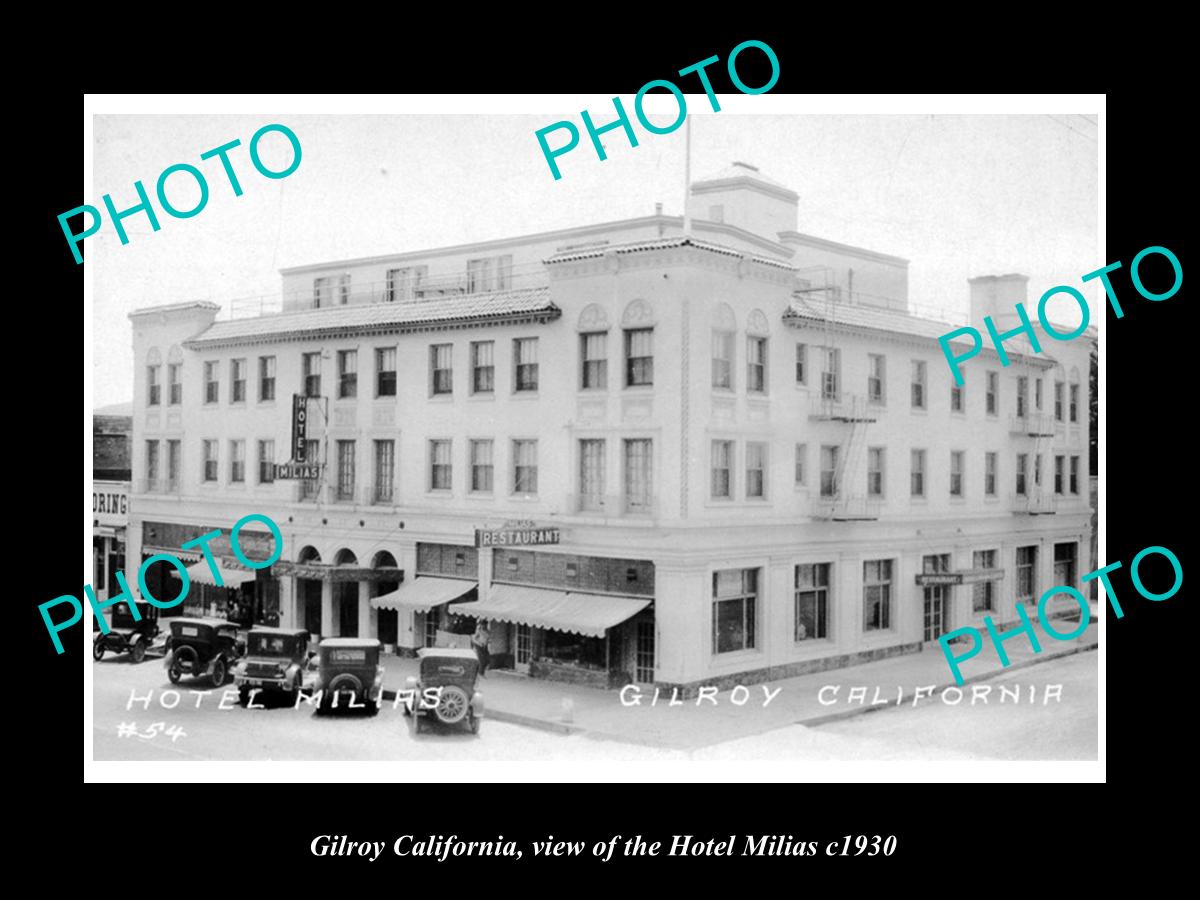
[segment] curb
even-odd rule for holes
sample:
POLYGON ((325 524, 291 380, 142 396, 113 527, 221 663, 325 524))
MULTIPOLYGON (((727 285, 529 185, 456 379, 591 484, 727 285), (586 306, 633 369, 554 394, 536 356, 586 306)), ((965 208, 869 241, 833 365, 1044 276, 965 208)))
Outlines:
MULTIPOLYGON (((586 731, 578 726, 495 709, 487 708, 484 713, 484 719, 506 722, 540 730, 567 735, 581 733, 586 731)), ((397 693, 395 690, 384 689, 381 693, 380 702, 385 700, 395 702, 397 693)))

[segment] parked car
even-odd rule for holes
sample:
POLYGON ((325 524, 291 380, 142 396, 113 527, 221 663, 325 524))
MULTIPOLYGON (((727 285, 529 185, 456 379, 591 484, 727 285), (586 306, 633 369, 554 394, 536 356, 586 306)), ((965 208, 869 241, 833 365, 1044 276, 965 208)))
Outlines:
POLYGON ((304 686, 305 669, 311 655, 309 650, 310 634, 307 630, 255 626, 248 632, 246 656, 232 668, 241 701, 246 704, 254 688, 269 693, 281 693, 295 696, 304 686))
POLYGON ((456 725, 465 721, 472 733, 478 734, 484 713, 484 699, 476 689, 479 666, 478 658, 474 650, 454 648, 423 648, 418 651, 419 677, 408 677, 408 688, 415 693, 411 706, 406 705, 404 714, 413 716, 415 732, 421 732, 424 718, 431 715, 444 725, 456 725), (438 700, 434 706, 423 703, 427 689, 438 689, 438 700))
POLYGON ((245 653, 245 642, 238 638, 237 623, 211 618, 181 618, 170 620, 171 633, 166 642, 167 653, 164 662, 170 681, 177 684, 184 674, 195 678, 207 675, 215 688, 224 685, 231 669, 245 653))
POLYGON ((100 661, 106 652, 118 654, 128 652, 133 662, 140 663, 145 659, 147 649, 160 632, 157 616, 157 608, 146 602, 137 602, 135 608, 140 618, 136 620, 127 601, 112 606, 111 625, 109 633, 97 632, 93 642, 93 658, 100 661))
POLYGON ((346 709, 353 702, 360 702, 368 709, 375 709, 378 701, 385 670, 380 661, 381 642, 374 639, 332 637, 321 640, 318 649, 318 670, 311 690, 321 692, 320 709, 327 709, 335 705, 346 709))

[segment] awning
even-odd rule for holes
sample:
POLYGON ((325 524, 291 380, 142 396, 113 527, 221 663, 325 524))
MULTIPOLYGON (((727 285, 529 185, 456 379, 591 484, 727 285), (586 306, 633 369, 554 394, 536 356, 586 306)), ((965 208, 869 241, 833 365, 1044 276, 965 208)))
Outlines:
POLYGON ((606 630, 625 621, 650 605, 651 599, 638 599, 559 591, 549 589, 505 584, 493 584, 488 600, 462 604, 455 607, 454 612, 458 614, 604 638, 606 630))
MULTIPOLYGON (((218 562, 217 567, 223 581, 223 586, 227 588, 234 588, 245 582, 251 582, 256 580, 256 572, 243 569, 233 569, 218 562)), ((185 567, 191 582, 209 585, 217 586, 212 569, 206 560, 185 567)), ((179 578, 178 569, 172 569, 172 577, 179 578)))
POLYGON ((475 588, 477 584, 471 581, 427 576, 419 576, 412 581, 401 584, 398 590, 371 599, 370 603, 373 608, 419 612, 426 612, 437 606, 452 602, 475 588))

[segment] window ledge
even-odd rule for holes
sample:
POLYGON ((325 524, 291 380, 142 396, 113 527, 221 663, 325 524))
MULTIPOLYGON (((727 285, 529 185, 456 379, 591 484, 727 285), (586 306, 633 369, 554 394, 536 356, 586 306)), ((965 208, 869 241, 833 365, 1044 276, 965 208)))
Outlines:
POLYGON ((538 391, 534 390, 524 390, 520 391, 513 391, 510 396, 514 400, 536 400, 540 397, 538 391))

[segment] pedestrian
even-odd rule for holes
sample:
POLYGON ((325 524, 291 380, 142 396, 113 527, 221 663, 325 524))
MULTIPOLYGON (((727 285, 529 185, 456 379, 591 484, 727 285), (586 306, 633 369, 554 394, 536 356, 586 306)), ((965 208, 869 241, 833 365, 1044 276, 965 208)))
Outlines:
POLYGON ((486 678, 486 672, 490 659, 488 644, 490 636, 487 620, 479 619, 475 630, 471 638, 471 642, 479 660, 480 669, 479 670, 480 676, 486 678))

